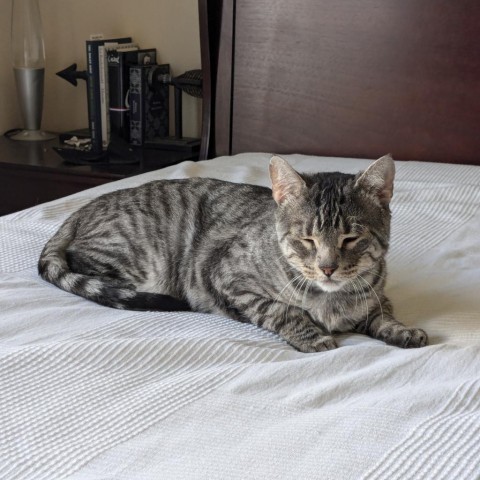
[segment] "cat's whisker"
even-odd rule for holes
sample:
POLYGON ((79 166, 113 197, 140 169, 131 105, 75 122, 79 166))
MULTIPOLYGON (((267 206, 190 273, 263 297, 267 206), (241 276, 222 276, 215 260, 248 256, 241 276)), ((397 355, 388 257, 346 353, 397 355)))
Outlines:
POLYGON ((302 301, 300 307, 302 311, 302 319, 305 315, 305 311, 303 308, 303 304, 305 293, 305 287, 304 289, 305 284, 309 282, 308 278, 305 277, 305 278, 300 285, 298 289, 300 294, 302 289, 303 289, 302 301))
POLYGON ((338 307, 340 307, 341 311, 342 314, 344 319, 348 318, 347 317, 347 315, 345 307, 343 304, 338 303, 337 306, 338 307))
POLYGON ((294 282, 298 279, 303 276, 302 274, 298 274, 298 275, 291 279, 282 289, 278 294, 274 300, 274 302, 277 302, 282 293, 294 282))
POLYGON ((382 322, 384 321, 384 318, 382 305, 378 296, 376 292, 369 282, 368 282, 360 275, 358 275, 358 279, 359 278, 365 282, 369 288, 374 294, 376 298, 379 305, 381 314, 382 322))
POLYGON ((289 310, 291 305, 292 299, 296 294, 297 290, 301 290, 304 284, 308 279, 305 276, 302 281, 301 281, 299 285, 294 286, 294 288, 290 296, 285 313, 285 318, 287 318, 289 310))
POLYGON ((306 288, 304 290, 304 294, 303 294, 301 307, 303 312, 305 311, 305 302, 307 295, 308 297, 308 292, 311 286, 313 281, 308 279, 306 280, 308 280, 306 288))
POLYGON ((355 283, 355 279, 353 279, 349 281, 353 287, 355 291, 355 311, 358 307, 358 298, 359 292, 357 287, 355 283))
POLYGON ((386 280, 386 277, 375 272, 371 269, 369 269, 362 273, 367 273, 374 276, 378 277, 384 280, 386 280))
POLYGON ((368 302, 366 294, 363 290, 361 284, 357 284, 357 278, 354 279, 355 284, 358 289, 360 298, 363 300, 365 306, 366 318, 366 330, 368 330, 369 324, 369 313, 368 302))
POLYGON ((273 259, 278 262, 279 262, 283 260, 287 263, 288 263, 288 261, 284 255, 283 253, 279 253, 281 254, 277 256, 273 259))
POLYGON ((312 280, 311 280, 307 278, 306 279, 307 286, 303 289, 302 302, 301 306, 302 310, 302 316, 306 315, 305 314, 305 302, 308 292, 309 289, 312 284, 312 280))

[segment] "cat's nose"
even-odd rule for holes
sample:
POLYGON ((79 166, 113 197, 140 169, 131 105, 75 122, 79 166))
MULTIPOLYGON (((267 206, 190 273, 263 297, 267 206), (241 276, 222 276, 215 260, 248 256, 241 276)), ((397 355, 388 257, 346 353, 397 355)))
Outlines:
POLYGON ((329 266, 321 266, 320 268, 324 274, 328 277, 331 277, 338 267, 336 265, 333 265, 329 266))

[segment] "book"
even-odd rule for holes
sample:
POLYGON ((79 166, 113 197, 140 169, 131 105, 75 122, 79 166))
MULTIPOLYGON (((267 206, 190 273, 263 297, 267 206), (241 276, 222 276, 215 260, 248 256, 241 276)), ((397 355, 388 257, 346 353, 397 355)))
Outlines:
POLYGON ((102 138, 102 144, 104 149, 108 148, 110 142, 111 124, 110 111, 109 88, 108 63, 108 55, 111 55, 111 52, 119 50, 123 51, 138 50, 138 45, 131 43, 105 42, 105 44, 99 46, 98 50, 99 58, 99 66, 100 96, 101 116, 102 138))
POLYGON ((87 87, 88 113, 89 125, 92 142, 92 151, 99 152, 104 149, 102 137, 101 106, 100 79, 99 47, 104 45, 107 42, 126 43, 132 41, 131 37, 125 37, 113 39, 102 39, 95 35, 95 39, 86 40, 87 66, 87 87))
POLYGON ((161 65, 146 65, 130 66, 130 143, 134 145, 142 145, 146 142, 158 137, 164 137, 168 136, 169 126, 169 88, 168 84, 160 85, 154 89, 149 84, 149 75, 152 69, 156 69, 158 73, 165 74, 170 74, 170 67, 168 63, 161 65))
POLYGON ((106 63, 106 54, 104 45, 100 45, 98 49, 99 63, 99 74, 100 96, 100 116, 101 128, 102 148, 107 150, 110 140, 110 121, 108 109, 108 81, 106 75, 107 74, 105 65, 106 63))
POLYGON ((129 86, 129 67, 134 65, 151 64, 156 64, 156 48, 141 49, 125 48, 120 45, 118 48, 107 51, 109 91, 109 102, 110 120, 112 133, 128 141, 130 136, 130 103, 128 98, 129 86))

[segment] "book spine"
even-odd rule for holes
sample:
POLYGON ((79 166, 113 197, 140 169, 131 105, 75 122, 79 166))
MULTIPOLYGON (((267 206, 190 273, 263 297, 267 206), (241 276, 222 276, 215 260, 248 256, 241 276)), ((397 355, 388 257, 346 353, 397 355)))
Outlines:
POLYGON ((129 139, 129 108, 127 100, 127 96, 129 85, 129 75, 128 68, 125 67, 125 59, 127 54, 138 49, 136 44, 131 43, 129 44, 119 44, 114 48, 107 50, 109 101, 111 133, 128 141, 129 139))
POLYGON ((108 53, 108 72, 109 94, 109 104, 111 128, 112 134, 125 138, 124 133, 124 119, 127 109, 125 105, 125 100, 122 94, 123 86, 123 81, 120 62, 122 55, 116 50, 108 53))
POLYGON ((99 51, 99 47, 107 43, 128 43, 132 41, 131 37, 124 37, 106 40, 102 39, 87 40, 87 67, 88 89, 88 99, 89 127, 91 131, 92 143, 92 151, 99 154, 103 149, 101 115, 100 73, 99 51))
POLYGON ((146 141, 151 141, 156 138, 168 136, 169 118, 168 100, 169 96, 169 88, 167 84, 158 86, 154 89, 149 85, 148 80, 150 73, 153 69, 157 70, 160 74, 169 74, 170 68, 168 64, 162 65, 139 65, 130 67, 130 142, 135 145, 144 145, 146 141))
POLYGON ((129 70, 129 90, 130 112, 130 143, 134 145, 143 145, 144 141, 144 122, 143 89, 144 85, 143 76, 144 69, 139 66, 132 66, 129 70))
MULTIPOLYGON (((167 137, 169 133, 169 85, 165 84, 158 87, 154 97, 154 101, 151 102, 152 106, 151 113, 153 118, 152 123, 154 127, 154 135, 157 137, 167 137)), ((170 75, 170 64, 163 64, 153 67, 160 73, 166 75, 170 75)))
POLYGON ((87 90, 89 127, 91 136, 92 148, 92 153, 98 153, 102 151, 101 125, 100 104, 98 74, 98 47, 93 42, 87 41, 87 90))
POLYGON ((104 45, 100 45, 98 49, 99 63, 99 80, 100 102, 101 126, 102 148, 107 149, 110 142, 110 125, 109 108, 108 91, 109 91, 107 79, 108 79, 106 55, 106 48, 104 45))

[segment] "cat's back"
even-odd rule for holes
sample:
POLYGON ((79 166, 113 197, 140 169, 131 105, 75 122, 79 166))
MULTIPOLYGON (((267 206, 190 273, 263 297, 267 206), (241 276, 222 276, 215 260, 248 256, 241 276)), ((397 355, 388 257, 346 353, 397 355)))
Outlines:
POLYGON ((184 179, 158 180, 146 183, 136 187, 119 190, 105 194, 90 202, 90 206, 96 208, 103 206, 107 208, 127 207, 128 210, 135 207, 158 206, 157 204, 178 203, 180 207, 196 206, 200 204, 207 206, 217 205, 228 206, 232 205, 237 208, 244 203, 269 202, 272 198, 270 189, 262 186, 231 182, 210 178, 193 177, 184 179))
POLYGON ((73 215, 78 232, 85 229, 91 230, 96 227, 102 229, 112 223, 135 229, 153 222, 157 225, 168 223, 179 223, 186 227, 194 223, 198 226, 200 222, 211 224, 219 221, 225 225, 231 223, 237 227, 274 210, 274 203, 270 189, 262 186, 229 182, 210 178, 195 177, 186 179, 158 180, 146 183, 136 187, 114 191, 103 195, 93 200, 73 215))

